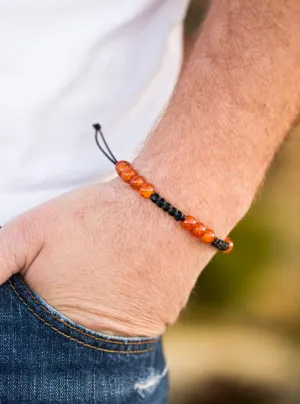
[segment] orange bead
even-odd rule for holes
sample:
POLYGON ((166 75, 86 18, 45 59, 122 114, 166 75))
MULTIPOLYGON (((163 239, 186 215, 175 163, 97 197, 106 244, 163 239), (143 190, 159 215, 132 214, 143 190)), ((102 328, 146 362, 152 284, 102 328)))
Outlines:
POLYGON ((139 190, 144 183, 145 182, 143 178, 143 177, 139 176, 141 175, 137 175, 135 176, 130 180, 130 184, 133 189, 139 190))
POLYGON ((136 171, 130 166, 128 166, 124 168, 121 174, 122 179, 127 182, 129 182, 133 177, 137 175, 136 171))
POLYGON ((197 222, 194 227, 193 226, 192 232, 196 237, 200 237, 205 233, 206 229, 205 225, 203 223, 199 222, 197 222))
POLYGON ((119 176, 121 176, 122 173, 124 169, 128 167, 129 165, 130 167, 130 163, 126 161, 118 161, 115 166, 115 168, 119 176))
POLYGON ((139 192, 139 194, 145 198, 150 198, 150 196, 154 193, 155 193, 154 187, 150 184, 145 183, 140 187, 139 192))
POLYGON ((230 253, 234 247, 234 244, 232 240, 228 237, 227 238, 226 236, 225 241, 229 243, 229 248, 225 251, 222 252, 224 253, 230 253))
POLYGON ((190 216, 186 216, 185 220, 181 222, 181 225, 184 229, 191 230, 195 227, 196 223, 197 223, 194 217, 190 216))
POLYGON ((213 242, 216 237, 214 232, 210 229, 206 229, 203 235, 200 237, 201 241, 206 242, 204 243, 209 243, 213 242))

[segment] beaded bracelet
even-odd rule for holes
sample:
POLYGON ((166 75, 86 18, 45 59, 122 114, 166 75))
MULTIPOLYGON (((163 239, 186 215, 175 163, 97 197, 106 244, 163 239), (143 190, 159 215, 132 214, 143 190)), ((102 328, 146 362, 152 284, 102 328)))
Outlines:
POLYGON ((188 230, 202 242, 210 244, 224 253, 228 253, 232 251, 234 244, 232 240, 228 236, 224 240, 217 238, 214 232, 202 223, 198 221, 192 216, 187 216, 179 210, 173 206, 157 193, 152 185, 146 182, 144 178, 138 174, 136 170, 126 161, 118 161, 113 154, 108 146, 101 130, 101 126, 98 123, 94 125, 95 133, 95 139, 98 146, 102 152, 115 166, 115 168, 119 176, 143 197, 150 200, 160 208, 171 216, 177 221, 181 223, 182 228, 188 230), (98 135, 100 135, 107 149, 107 153, 100 145, 98 135))

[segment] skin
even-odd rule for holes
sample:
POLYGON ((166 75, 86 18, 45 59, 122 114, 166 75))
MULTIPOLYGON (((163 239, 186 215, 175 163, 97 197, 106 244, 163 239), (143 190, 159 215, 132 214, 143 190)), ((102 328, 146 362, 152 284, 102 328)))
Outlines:
MULTIPOLYGON (((172 99, 161 120, 148 139, 133 165, 166 199, 186 213, 193 215, 215 230, 219 237, 225 237, 245 214, 252 202, 276 151, 296 119, 300 106, 300 2, 296 0, 213 0, 204 24, 184 62, 182 72, 172 99)), ((0 283, 6 281, 12 274, 20 271, 29 285, 54 307, 70 318, 91 329, 121 335, 153 336, 163 333, 166 327, 174 322, 185 305, 199 274, 215 253, 215 249, 202 243, 181 229, 179 225, 117 178, 107 183, 81 188, 50 201, 18 217, 3 227, 0 236, 0 283)))

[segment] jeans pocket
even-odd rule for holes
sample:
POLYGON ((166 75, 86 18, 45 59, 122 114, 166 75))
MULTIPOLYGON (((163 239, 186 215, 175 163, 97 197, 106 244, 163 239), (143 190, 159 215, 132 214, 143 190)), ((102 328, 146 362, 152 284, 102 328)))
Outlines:
POLYGON ((15 275, 0 288, 0 402, 46 404, 55 403, 74 404, 78 403, 123 404, 166 404, 168 400, 168 373, 163 353, 161 338, 127 338, 110 336, 87 329, 67 318, 50 306, 24 282, 20 275, 15 275))
POLYGON ((16 295, 28 311, 47 327, 63 336, 73 342, 80 344, 85 347, 111 353, 115 352, 121 354, 136 354, 149 352, 155 348, 155 344, 159 341, 159 337, 121 337, 108 335, 88 329, 66 317, 50 305, 39 295, 27 285, 20 275, 14 275, 8 282, 16 295))

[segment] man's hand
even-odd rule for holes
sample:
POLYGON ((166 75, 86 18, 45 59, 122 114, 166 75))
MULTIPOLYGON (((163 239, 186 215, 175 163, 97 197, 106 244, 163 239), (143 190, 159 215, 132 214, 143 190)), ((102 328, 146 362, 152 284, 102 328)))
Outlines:
POLYGON ((6 281, 12 274, 20 271, 29 285, 51 305, 68 317, 91 329, 122 335, 149 336, 162 334, 167 324, 174 322, 183 306, 197 277, 199 264, 203 266, 214 252, 213 248, 204 247, 207 251, 201 255, 202 265, 199 261, 199 250, 203 249, 199 242, 195 243, 192 237, 183 233, 179 226, 155 207, 149 200, 144 200, 127 185, 118 179, 108 183, 79 189, 40 206, 8 223, 0 230, 0 282, 6 281), (194 274, 188 277, 183 269, 186 265, 194 274))

